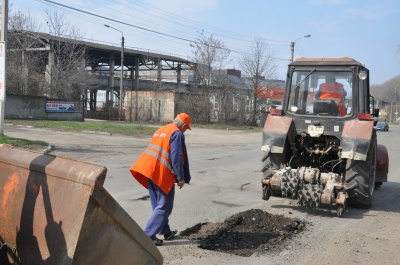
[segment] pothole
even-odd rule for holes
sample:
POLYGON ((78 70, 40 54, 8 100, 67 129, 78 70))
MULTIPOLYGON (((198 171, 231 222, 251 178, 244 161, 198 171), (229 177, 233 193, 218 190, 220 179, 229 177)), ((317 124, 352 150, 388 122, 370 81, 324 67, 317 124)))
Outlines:
POLYGON ((196 225, 181 232, 180 236, 197 242, 199 248, 232 254, 241 256, 248 257, 256 253, 262 253, 282 250, 294 236, 302 232, 307 222, 298 219, 286 217, 282 215, 274 215, 258 209, 252 209, 250 210, 238 213, 228 218, 222 223, 201 223, 196 225))

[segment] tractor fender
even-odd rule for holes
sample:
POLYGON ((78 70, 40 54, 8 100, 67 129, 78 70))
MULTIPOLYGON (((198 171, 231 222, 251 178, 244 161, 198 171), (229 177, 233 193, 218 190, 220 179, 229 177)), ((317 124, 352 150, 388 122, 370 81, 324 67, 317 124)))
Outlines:
POLYGON ((373 120, 361 120, 355 119, 353 120, 345 121, 344 124, 342 135, 341 145, 342 149, 342 158, 366 161, 368 151, 370 147, 371 140, 373 135, 373 120))
POLYGON ((378 144, 377 147, 377 157, 376 176, 376 181, 379 182, 387 182, 387 177, 389 166, 389 158, 387 149, 384 145, 378 144))
POLYGON ((263 134, 262 145, 261 150, 268 153, 283 153, 286 142, 288 136, 294 138, 293 133, 293 123, 291 118, 284 116, 278 116, 269 114, 264 125, 262 136, 263 134))

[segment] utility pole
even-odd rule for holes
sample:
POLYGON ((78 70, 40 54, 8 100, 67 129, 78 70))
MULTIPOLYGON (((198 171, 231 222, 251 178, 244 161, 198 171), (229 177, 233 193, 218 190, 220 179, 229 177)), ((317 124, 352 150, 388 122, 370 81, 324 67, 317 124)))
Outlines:
POLYGON ((5 110, 6 88, 6 46, 8 26, 8 0, 2 0, 2 17, 1 26, 0 49, 0 135, 4 135, 4 115, 5 110))
POLYGON ((291 62, 293 62, 294 58, 294 52, 295 42, 298 40, 305 38, 309 38, 312 36, 309 34, 307 35, 306 35, 293 41, 291 41, 291 46, 290 44, 291 50, 291 62))

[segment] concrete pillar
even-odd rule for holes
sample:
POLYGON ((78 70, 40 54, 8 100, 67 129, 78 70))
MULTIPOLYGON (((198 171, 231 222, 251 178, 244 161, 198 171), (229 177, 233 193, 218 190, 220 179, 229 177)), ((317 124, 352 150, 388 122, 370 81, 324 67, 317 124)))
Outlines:
POLYGON ((129 122, 132 122, 133 120, 133 108, 133 93, 135 81, 134 78, 134 66, 132 65, 130 65, 130 69, 128 65, 129 73, 129 75, 131 79, 131 83, 129 87, 128 85, 130 93, 128 94, 130 95, 128 99, 130 101, 126 103, 129 107, 129 122))
POLYGON ((92 89, 91 88, 89 97, 89 102, 90 110, 96 110, 97 93, 97 90, 96 89, 92 89))
MULTIPOLYGON (((193 88, 196 89, 197 89, 198 85, 198 70, 199 72, 198 66, 199 65, 195 64, 192 66, 193 74, 193 88)), ((190 85, 189 88, 190 89, 192 85, 190 85)))
POLYGON ((163 60, 159 59, 157 61, 157 87, 160 91, 161 90, 161 86, 162 72, 162 61, 163 60))
POLYGON ((135 91, 135 121, 138 121, 138 114, 139 110, 138 103, 139 105, 138 99, 139 81, 139 60, 140 59, 136 58, 134 64, 135 62, 135 83, 134 87, 135 91))
POLYGON ((94 96, 92 88, 89 93, 89 106, 90 110, 95 110, 94 101, 94 96))
POLYGON ((106 105, 109 106, 114 106, 114 78, 115 72, 114 74, 115 64, 115 59, 113 54, 112 54, 110 59, 109 66, 109 86, 108 84, 109 89, 106 94, 106 105))
POLYGON ((26 66, 25 57, 25 52, 22 48, 21 50, 21 59, 22 69, 21 73, 22 77, 22 87, 21 92, 25 95, 28 89, 28 85, 29 79, 28 81, 29 71, 27 64, 26 66))
POLYGON ((177 89, 179 90, 181 83, 181 72, 182 70, 181 63, 178 63, 177 74, 177 89))
POLYGON ((46 66, 45 76, 45 80, 48 85, 49 88, 48 93, 44 94, 46 95, 44 96, 51 97, 51 87, 53 82, 52 81, 52 75, 56 74, 55 73, 54 64, 55 59, 54 52, 50 49, 50 45, 46 45, 46 49, 47 47, 49 51, 48 54, 48 63, 46 66))

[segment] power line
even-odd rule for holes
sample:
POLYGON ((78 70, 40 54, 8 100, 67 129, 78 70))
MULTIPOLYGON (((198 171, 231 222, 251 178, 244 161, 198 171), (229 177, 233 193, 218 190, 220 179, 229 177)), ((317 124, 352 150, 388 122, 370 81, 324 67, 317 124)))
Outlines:
MULTIPOLYGON (((99 15, 80 9, 68 6, 63 4, 48 0, 38 0, 36 1, 43 2, 48 2, 52 4, 57 5, 76 11, 87 14, 93 16, 101 18, 106 20, 115 22, 121 24, 136 28, 146 31, 150 32, 169 37, 185 41, 191 43, 195 43, 201 45, 205 45, 196 41, 168 34, 145 28, 127 23, 114 19, 99 15)), ((221 49, 221 47, 211 45, 207 45, 207 46, 219 49, 221 49)))
MULTIPOLYGON (((92 23, 98 25, 102 27, 103 23, 96 21, 96 19, 91 19, 90 17, 83 15, 83 16, 78 13, 68 9, 61 7, 56 6, 56 8, 61 10, 62 11, 78 18, 92 23)), ((177 54, 174 52, 165 52, 157 50, 146 48, 137 47, 129 46, 125 46, 128 48, 136 49, 146 51, 158 53, 164 53, 173 56, 183 57, 181 58, 187 57, 187 55, 181 54, 177 54)), ((90 42, 103 43, 109 45, 115 45, 117 46, 120 45, 112 42, 102 41, 96 40, 92 38, 87 38, 79 37, 83 40, 90 41, 90 42)), ((157 38, 158 43, 163 45, 163 47, 171 47, 175 48, 177 47, 170 44, 162 44, 159 40, 160 38, 163 39, 162 35, 158 40, 157 38)), ((128 32, 124 30, 124 35, 129 36, 133 36, 138 37, 139 35, 130 33, 128 30, 128 32)), ((140 35, 140 38, 146 40, 153 42, 155 42, 155 40, 150 38, 147 38, 142 35, 140 35)), ((63 37, 71 37, 71 35, 63 34, 63 37)), ((144 34, 151 36, 152 36, 145 32, 144 34)), ((167 40, 166 38, 163 40, 167 40)))
MULTIPOLYGON (((207 25, 203 23, 198 22, 194 20, 188 19, 184 17, 171 12, 164 11, 149 4, 147 4, 142 1, 137 0, 135 1, 144 4, 142 5, 149 6, 149 8, 144 7, 144 8, 162 15, 168 15, 166 16, 173 18, 171 19, 173 20, 162 18, 163 19, 182 26, 197 30, 199 30, 197 27, 195 28, 182 23, 176 22, 173 19, 178 18, 182 20, 187 21, 188 23, 202 27, 210 28, 217 31, 222 32, 225 34, 229 34, 235 36, 233 37, 211 32, 205 30, 205 32, 213 34, 219 36, 235 40, 243 41, 244 42, 251 43, 251 41, 242 39, 237 37, 239 34, 236 32, 227 31, 227 30, 207 25)), ((127 5, 117 0, 109 0, 123 6, 130 7, 130 5, 127 5)), ((263 38, 264 41, 271 42, 287 42, 285 41, 280 41, 267 39, 263 38)), ((272 45, 281 45, 279 44, 269 44, 272 45)), ((147 14, 154 16, 154 14, 147 14)), ((94 1, 92 0, 88 0, 92 2, 94 1)), ((158 17, 160 16, 155 16, 158 17)))
POLYGON ((64 5, 65 4, 58 3, 48 0, 36 0, 40 2, 41 1, 52 3, 52 4, 57 5, 70 9, 87 14, 93 16, 94 16, 105 19, 105 20, 112 21, 117 23, 126 25, 132 27, 140 29, 146 31, 174 38, 182 40, 189 42, 194 42, 191 40, 179 37, 164 33, 152 30, 137 26, 127 23, 114 19, 109 18, 104 16, 99 15, 86 11, 72 7, 64 5))
MULTIPOLYGON (((226 49, 232 52, 241 54, 245 55, 250 53, 248 53, 231 49, 227 48, 222 48, 218 46, 209 45, 193 40, 176 36, 169 34, 164 33, 135 25, 118 20, 107 17, 90 12, 77 8, 72 7, 59 3, 49 0, 37 0, 35 1, 41 2, 45 2, 68 9, 88 15, 114 22, 120 24, 139 29, 144 31, 149 32, 168 37, 175 39, 178 39, 186 42, 193 43, 200 45, 205 45, 213 48, 222 49, 226 49)), ((287 59, 280 58, 270 57, 271 59, 276 60, 281 60, 286 61, 287 59)), ((97 24, 99 23, 94 22, 97 24)))
MULTIPOLYGON (((62 7, 56 7, 62 11, 76 17, 90 22, 99 25, 99 26, 103 26, 103 24, 99 22, 98 22, 94 19, 89 18, 91 17, 83 16, 79 15, 79 13, 74 12, 68 9, 66 9, 62 7)), ((109 44, 114 45, 115 43, 103 41, 100 41, 92 39, 86 38, 81 38, 84 40, 92 41, 96 42, 100 42, 109 44)), ((147 48, 131 47, 125 46, 128 48, 133 48, 150 51, 161 53, 163 53, 159 51, 151 50, 147 48)), ((129 32, 124 31, 124 35, 126 35, 138 37, 139 35, 133 34, 129 32)), ((177 56, 186 57, 186 55, 179 55, 174 53, 168 52, 168 54, 177 56)), ((154 39, 146 38, 141 35, 140 37, 143 39, 148 40, 154 42, 154 39)), ((176 47, 169 44, 163 44, 165 46, 174 47, 176 47)), ((64 37, 72 37, 69 35, 64 35, 64 37)), ((143 34, 147 34, 149 33, 145 33, 143 34)), ((151 36, 153 35, 148 35, 151 36)), ((158 37, 161 38, 163 37, 158 37)))

